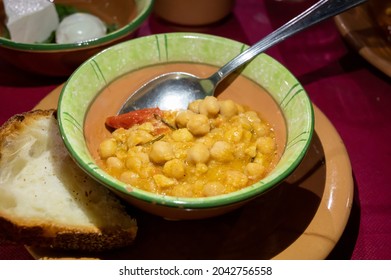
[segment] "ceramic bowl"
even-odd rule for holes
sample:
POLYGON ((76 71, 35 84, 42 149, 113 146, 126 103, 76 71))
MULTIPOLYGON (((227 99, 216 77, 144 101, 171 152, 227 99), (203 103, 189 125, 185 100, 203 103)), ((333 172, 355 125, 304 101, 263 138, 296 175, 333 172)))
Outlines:
POLYGON ((21 43, 10 40, 5 26, 6 16, 3 5, 3 0, 0 0, 0 58, 18 67, 31 72, 49 76, 68 76, 83 62, 92 56, 105 48, 130 38, 149 15, 153 6, 153 0, 119 0, 115 1, 103 0, 56 0, 55 3, 71 6, 79 11, 87 12, 95 15, 102 19, 106 24, 118 26, 115 30, 98 39, 92 40, 82 43, 60 44, 50 43, 21 43))
POLYGON ((58 105, 58 119, 64 142, 71 155, 83 170, 131 204, 148 212, 170 219, 200 219, 219 215, 235 209, 275 187, 292 173, 304 157, 311 140, 314 128, 314 118, 312 104, 306 92, 294 76, 283 66, 266 54, 261 54, 250 63, 238 74, 232 76, 219 86, 218 99, 230 98, 241 104, 246 105, 259 112, 274 127, 280 158, 275 168, 262 180, 246 188, 229 194, 202 198, 184 198, 164 196, 147 192, 125 184, 114 178, 101 169, 97 163, 97 146, 109 133, 104 124, 106 117, 116 114, 121 105, 132 92, 153 77, 171 70, 186 71, 203 77, 212 74, 215 70, 248 47, 244 44, 224 38, 204 34, 186 33, 170 33, 144 37, 128 41, 109 48, 88 60, 72 74, 62 90, 58 105), (147 73, 140 69, 153 69, 147 73))
POLYGON ((154 13, 159 17, 164 20, 175 24, 187 26, 199 26, 211 24, 223 19, 230 14, 235 4, 235 0, 216 0, 212 1, 208 0, 186 1, 180 0, 158 0, 154 6, 154 13))

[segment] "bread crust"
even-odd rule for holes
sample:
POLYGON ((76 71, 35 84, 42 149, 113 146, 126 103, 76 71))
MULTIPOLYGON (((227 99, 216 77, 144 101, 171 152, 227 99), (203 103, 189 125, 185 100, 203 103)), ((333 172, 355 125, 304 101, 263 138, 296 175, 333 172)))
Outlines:
MULTIPOLYGON (((22 127, 22 123, 25 121, 29 122, 33 121, 42 117, 47 117, 52 116, 55 118, 57 118, 55 109, 51 109, 45 110, 38 109, 36 110, 28 111, 24 113, 20 114, 17 114, 8 119, 0 128, 0 147, 2 147, 2 144, 6 137, 10 136, 12 134, 20 132, 23 128, 22 127)), ((0 148, 0 160, 1 158, 2 152, 0 148)))
MULTIPOLYGON (((105 188, 93 180, 93 187, 100 188, 98 194, 105 197, 101 200, 108 201, 106 205, 113 205, 112 209, 108 208, 104 210, 111 219, 124 219, 116 224, 107 224, 101 221, 95 225, 88 225, 84 226, 59 223, 32 218, 13 215, 6 211, 0 206, 0 238, 9 242, 31 246, 70 250, 80 250, 92 252, 98 252, 131 245, 137 234, 137 222, 126 211, 120 200, 105 188)), ((0 127, 0 162, 7 147, 7 143, 23 134, 26 127, 34 124, 34 122, 43 118, 52 118, 56 119, 56 110, 39 110, 39 109, 16 115, 12 117, 0 127)), ((78 190, 82 193, 85 184, 85 180, 92 180, 73 163, 77 172, 83 172, 78 178, 82 178, 83 182, 79 182, 78 190)), ((15 186, 9 186, 0 179, 0 188, 11 188, 15 186)), ((88 209, 90 215, 94 215, 95 209, 88 209)), ((91 189, 86 189, 87 197, 91 189)), ((57 120, 54 127, 58 129, 57 120)), ((46 188, 42 185, 42 192, 46 188)), ((0 198, 4 194, 0 191, 0 198)))

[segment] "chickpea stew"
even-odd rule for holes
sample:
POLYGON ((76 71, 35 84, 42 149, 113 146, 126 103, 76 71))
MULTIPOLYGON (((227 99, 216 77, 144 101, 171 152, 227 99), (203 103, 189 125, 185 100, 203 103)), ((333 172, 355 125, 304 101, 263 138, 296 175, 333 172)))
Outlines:
POLYGON ((150 108, 132 112, 122 115, 107 118, 106 125, 114 129, 110 137, 101 142, 98 149, 98 153, 102 163, 102 168, 111 175, 130 185, 150 192, 177 197, 206 197, 230 193, 249 186, 265 177, 274 167, 278 159, 275 133, 269 124, 256 112, 231 100, 219 100, 214 97, 207 97, 202 100, 197 100, 188 105, 188 110, 174 111, 163 111, 157 108, 150 108))

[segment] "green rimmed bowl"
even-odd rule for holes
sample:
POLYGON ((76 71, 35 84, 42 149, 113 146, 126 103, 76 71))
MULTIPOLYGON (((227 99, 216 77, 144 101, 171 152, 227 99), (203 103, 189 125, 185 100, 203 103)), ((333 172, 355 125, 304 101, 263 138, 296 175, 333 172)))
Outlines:
POLYGON ((49 76, 68 76, 81 64, 89 58, 106 48, 110 46, 126 40, 132 37, 134 33, 147 18, 152 11, 154 0, 119 0, 115 1, 103 0, 55 0, 56 4, 68 5, 80 11, 90 13, 100 17, 106 24, 118 27, 115 30, 98 39, 92 40, 82 43, 67 44, 41 43, 21 43, 15 42, 9 39, 5 25, 6 17, 2 0, 0 0, 0 58, 18 67, 33 73, 49 76))
POLYGON ((230 98, 239 103, 246 105, 259 112, 274 128, 278 145, 279 162, 270 174, 262 180, 244 189, 229 194, 205 198, 182 198, 158 195, 135 188, 117 180, 101 169, 98 164, 97 149, 99 144, 109 133, 104 124, 105 118, 116 113, 129 94, 148 80, 159 74, 175 70, 188 72, 205 77, 249 46, 224 38, 204 34, 184 33, 171 33, 139 38, 109 48, 88 60, 72 74, 62 90, 58 105, 58 118, 64 142, 71 155, 83 170, 128 202, 148 212, 170 219, 198 219, 219 215, 235 209, 275 187, 292 173, 302 160, 309 146, 314 128, 314 118, 312 105, 306 92, 294 76, 278 62, 265 54, 261 54, 244 68, 239 75, 233 76, 221 86, 218 99, 230 98))

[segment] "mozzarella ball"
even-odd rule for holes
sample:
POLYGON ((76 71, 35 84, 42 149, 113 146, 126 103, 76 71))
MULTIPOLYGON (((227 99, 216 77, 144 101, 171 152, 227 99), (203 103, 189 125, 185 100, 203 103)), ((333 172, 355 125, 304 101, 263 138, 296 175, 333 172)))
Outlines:
POLYGON ((75 13, 71 15, 64 18, 60 23, 56 31, 56 43, 60 44, 73 43, 78 43, 99 38, 105 35, 107 29, 105 24, 97 17, 93 15, 85 13, 75 13))

